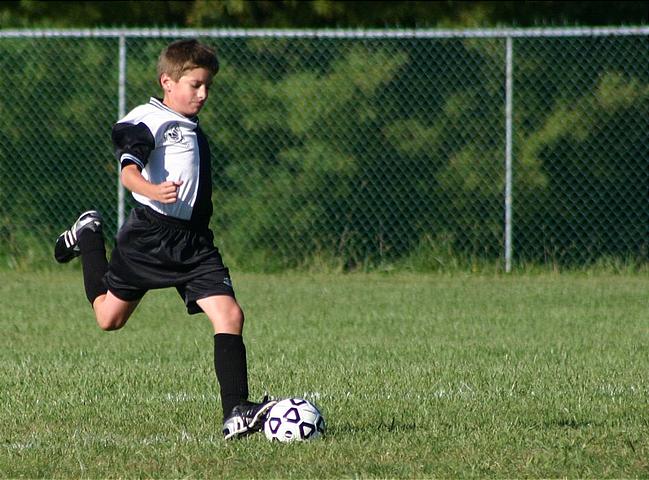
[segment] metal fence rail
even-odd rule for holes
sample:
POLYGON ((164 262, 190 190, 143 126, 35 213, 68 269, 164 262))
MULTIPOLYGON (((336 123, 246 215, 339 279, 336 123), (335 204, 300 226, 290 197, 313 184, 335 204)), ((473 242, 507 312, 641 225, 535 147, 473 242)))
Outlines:
POLYGON ((228 258, 242 266, 278 268, 303 264, 313 258, 336 258, 351 266, 388 262, 434 269, 449 262, 501 261, 505 270, 528 263, 587 264, 611 258, 641 258, 646 252, 649 139, 649 27, 617 28, 463 30, 89 30, 0 30, 3 135, 0 139, 0 259, 9 266, 28 265, 50 255, 53 238, 85 208, 100 208, 108 220, 107 231, 113 235, 131 201, 117 185, 117 166, 111 152, 110 127, 124 112, 158 94, 154 68, 158 53, 170 40, 197 36, 217 49, 222 66, 201 119, 213 149, 215 187, 213 229, 228 258))

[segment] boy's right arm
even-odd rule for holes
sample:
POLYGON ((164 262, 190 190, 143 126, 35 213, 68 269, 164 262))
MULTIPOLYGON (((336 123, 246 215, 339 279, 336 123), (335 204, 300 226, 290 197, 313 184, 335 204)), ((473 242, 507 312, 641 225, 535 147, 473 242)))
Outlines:
POLYGON ((142 176, 141 171, 146 167, 148 158, 151 152, 155 147, 155 139, 149 127, 144 123, 117 122, 112 128, 112 138, 115 149, 116 156, 121 165, 121 182, 130 191, 144 196, 152 200, 165 204, 174 203, 178 197, 178 190, 183 181, 166 181, 159 184, 153 184, 142 176))
POLYGON ((133 192, 144 196, 152 200, 165 204, 173 203, 177 200, 178 190, 183 181, 168 181, 158 184, 154 184, 145 179, 142 175, 138 166, 134 164, 128 164, 122 168, 121 175, 121 181, 125 188, 133 192))

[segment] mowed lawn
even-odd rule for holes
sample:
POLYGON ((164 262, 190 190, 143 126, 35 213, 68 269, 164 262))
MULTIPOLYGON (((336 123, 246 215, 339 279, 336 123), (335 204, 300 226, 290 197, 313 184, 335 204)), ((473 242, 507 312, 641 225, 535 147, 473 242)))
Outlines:
POLYGON ((577 274, 493 275, 336 274, 234 275, 235 287, 247 317, 246 330, 251 396, 305 396, 321 406, 329 428, 324 440, 288 445, 268 442, 262 434, 227 443, 222 440, 220 403, 213 368, 213 338, 205 316, 187 316, 175 290, 150 292, 124 330, 103 333, 97 328, 84 295, 80 272, 65 268, 61 273, 1 273, 0 293, 0 477, 63 478, 148 477, 250 478, 593 477, 649 477, 649 278, 642 275, 577 274))

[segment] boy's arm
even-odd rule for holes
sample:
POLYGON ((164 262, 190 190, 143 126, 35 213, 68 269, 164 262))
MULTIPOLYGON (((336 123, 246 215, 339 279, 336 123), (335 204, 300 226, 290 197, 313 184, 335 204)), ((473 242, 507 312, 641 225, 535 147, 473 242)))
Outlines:
POLYGON ((121 172, 121 181, 125 188, 133 192, 144 196, 150 199, 164 204, 173 203, 177 200, 178 190, 183 181, 168 181, 158 184, 154 184, 145 179, 142 175, 138 166, 134 164, 129 164, 124 166, 121 172))

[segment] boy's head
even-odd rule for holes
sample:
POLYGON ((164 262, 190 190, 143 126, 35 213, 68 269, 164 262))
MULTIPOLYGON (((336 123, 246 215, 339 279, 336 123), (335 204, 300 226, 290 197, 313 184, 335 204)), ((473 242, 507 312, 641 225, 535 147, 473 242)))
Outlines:
POLYGON ((163 74, 167 74, 173 81, 178 81, 183 74, 188 71, 197 68, 206 68, 214 77, 220 68, 216 54, 212 49, 195 39, 186 39, 176 41, 168 45, 161 53, 158 60, 157 71, 159 81, 163 74))
POLYGON ((164 93, 163 103, 180 114, 190 117, 197 115, 207 99, 213 76, 218 72, 219 67, 217 57, 213 50, 195 40, 191 39, 173 42, 161 53, 158 63, 158 78, 164 93))

